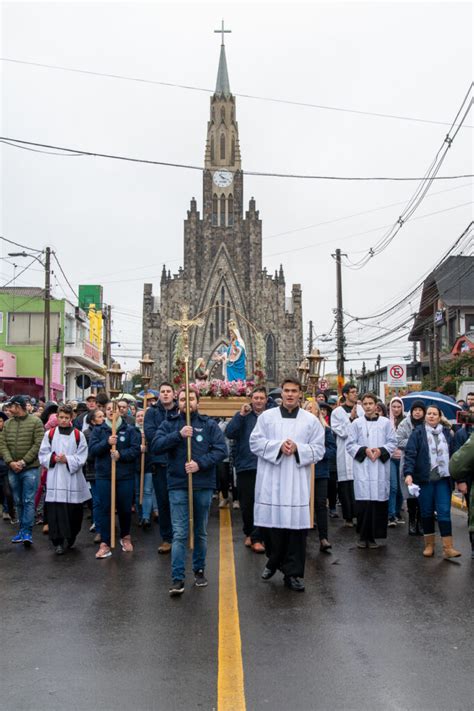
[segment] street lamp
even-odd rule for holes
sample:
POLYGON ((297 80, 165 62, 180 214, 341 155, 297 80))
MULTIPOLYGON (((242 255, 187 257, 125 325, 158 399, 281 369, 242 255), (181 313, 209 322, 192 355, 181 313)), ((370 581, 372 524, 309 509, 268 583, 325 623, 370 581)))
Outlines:
POLYGON ((8 256, 15 257, 31 257, 39 262, 44 267, 45 273, 44 304, 44 324, 43 347, 43 387, 45 400, 49 400, 51 396, 51 355, 50 350, 51 346, 50 325, 51 277, 50 262, 51 256, 51 247, 45 247, 45 258, 44 262, 36 255, 25 252, 8 253, 8 256))
POLYGON ((301 362, 297 369, 303 392, 305 391, 308 382, 307 377, 308 379, 309 365, 308 360, 305 356, 301 362))
POLYGON ((145 389, 145 394, 149 386, 152 376, 153 370, 154 360, 149 357, 151 356, 147 353, 139 360, 140 366, 140 371, 143 385, 145 389))

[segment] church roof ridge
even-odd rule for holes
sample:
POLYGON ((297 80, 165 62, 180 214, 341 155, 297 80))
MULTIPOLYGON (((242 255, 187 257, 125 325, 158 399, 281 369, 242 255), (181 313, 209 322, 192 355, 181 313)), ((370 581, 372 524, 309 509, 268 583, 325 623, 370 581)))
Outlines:
POLYGON ((215 94, 218 95, 224 95, 227 99, 231 96, 230 86, 227 65, 225 49, 225 45, 223 43, 221 46, 218 70, 215 94))

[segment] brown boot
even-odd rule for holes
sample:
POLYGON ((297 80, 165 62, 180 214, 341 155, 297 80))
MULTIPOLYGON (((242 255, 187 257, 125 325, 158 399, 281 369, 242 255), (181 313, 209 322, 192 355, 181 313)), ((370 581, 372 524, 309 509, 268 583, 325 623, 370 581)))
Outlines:
POLYGON ((425 534, 424 537, 425 547, 422 554, 426 557, 430 557, 434 556, 435 550, 435 534, 425 534))
POLYGON ((163 542, 159 547, 158 549, 158 553, 161 554, 167 554, 171 552, 171 543, 167 542, 163 542))
POLYGON ((448 559, 462 556, 461 553, 455 549, 454 550, 453 543, 453 536, 446 536, 442 537, 443 553, 443 558, 448 559))

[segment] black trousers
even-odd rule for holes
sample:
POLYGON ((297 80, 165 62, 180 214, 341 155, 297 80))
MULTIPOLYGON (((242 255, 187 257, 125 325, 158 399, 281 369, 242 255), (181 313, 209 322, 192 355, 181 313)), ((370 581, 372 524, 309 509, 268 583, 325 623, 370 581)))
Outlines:
POLYGON ((259 528, 254 526, 253 518, 254 514, 255 484, 256 480, 256 469, 251 470, 246 470, 237 472, 237 485, 239 493, 239 498, 243 523, 243 531, 246 536, 251 538, 252 543, 259 542, 263 542, 263 537, 262 532, 259 528))
POLYGON ((342 509, 343 520, 352 522, 352 520, 355 516, 355 507, 354 488, 353 481, 338 481, 338 488, 339 498, 342 509))
POLYGON ((266 552, 268 558, 267 567, 273 570, 280 570, 286 577, 304 577, 306 550, 307 530, 295 530, 289 529, 267 528, 262 528, 266 552))
POLYGON ((330 466, 330 476, 328 482, 328 499, 329 509, 333 510, 336 508, 337 498, 337 469, 330 466))
POLYGON ((217 475, 217 487, 219 490, 223 499, 227 499, 229 496, 229 491, 232 495, 233 500, 237 500, 238 496, 233 484, 232 470, 229 462, 219 462, 216 467, 217 475))
POLYGON ((319 540, 328 539, 328 510, 327 506, 328 488, 329 479, 325 478, 315 478, 315 520, 318 530, 319 540))

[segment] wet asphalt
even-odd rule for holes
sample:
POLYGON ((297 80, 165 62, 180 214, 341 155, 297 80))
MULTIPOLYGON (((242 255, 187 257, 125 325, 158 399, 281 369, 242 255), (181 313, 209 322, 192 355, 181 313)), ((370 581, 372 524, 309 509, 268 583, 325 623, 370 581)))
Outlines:
MULTIPOLYGON (((265 559, 244 548, 239 511, 233 511, 236 569, 247 711, 264 709, 304 711, 363 710, 451 711, 474 708, 474 688, 472 679, 474 563, 471 559, 464 512, 453 511, 455 542, 464 555, 453 562, 422 559, 420 539, 407 537, 406 526, 390 529, 387 545, 377 551, 358 551, 353 530, 343 528, 341 520, 329 522, 333 554, 320 554, 314 531, 310 534, 306 572, 306 593, 298 594, 285 589, 278 574, 266 583, 259 579, 265 559)), ((1 605, 0 708, 4 711, 109 711, 174 711, 180 709, 216 709, 217 700, 218 580, 218 512, 214 504, 209 525, 208 588, 196 589, 188 579, 185 594, 179 599, 168 598, 169 558, 156 553, 159 538, 156 524, 149 534, 134 528, 135 553, 126 555, 118 549, 109 560, 95 561, 95 547, 86 520, 76 549, 58 558, 37 526, 32 550, 9 544, 12 526, 0 521, 0 593, 1 605)))

